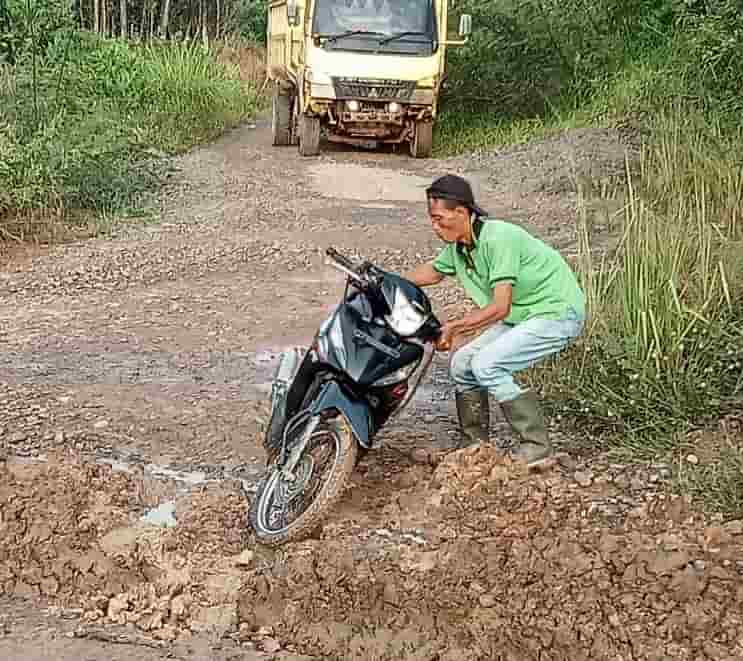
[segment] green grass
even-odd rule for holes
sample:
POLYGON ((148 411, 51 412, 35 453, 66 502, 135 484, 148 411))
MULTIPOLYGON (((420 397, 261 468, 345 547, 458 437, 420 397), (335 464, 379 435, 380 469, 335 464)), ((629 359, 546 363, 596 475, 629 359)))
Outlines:
POLYGON ((724 422, 719 427, 700 431, 684 438, 686 450, 677 453, 675 465, 675 483, 678 490, 691 496, 698 501, 705 504, 709 510, 722 513, 731 517, 739 517, 743 511, 743 446, 740 441, 743 434, 739 420, 737 429, 731 431, 724 422), (688 457, 696 457, 698 463, 690 463, 688 457))
POLYGON ((461 110, 444 112, 435 126, 435 156, 443 156, 484 151, 521 144, 552 134, 563 127, 559 122, 546 120, 540 117, 518 120, 498 118, 486 113, 475 114, 461 110))
POLYGON ((656 118, 651 138, 644 147, 639 172, 626 185, 624 210, 617 223, 614 249, 599 255, 594 249, 596 239, 587 198, 581 201, 578 217, 579 257, 576 267, 588 300, 589 318, 583 338, 566 354, 530 376, 547 395, 555 412, 570 423, 590 445, 636 459, 669 458, 683 467, 678 483, 685 491, 701 497, 711 508, 743 513, 743 494, 739 494, 741 451, 731 440, 696 465, 678 462, 695 447, 688 441, 693 431, 713 427, 721 417, 741 409, 743 401, 743 222, 743 170, 739 163, 743 136, 709 127, 701 116, 672 114, 656 118))
POLYGON ((29 56, 0 74, 0 230, 6 237, 22 238, 32 225, 28 219, 74 222, 82 209, 95 214, 108 214, 137 205, 140 194, 158 186, 164 172, 163 156, 174 154, 211 139, 254 114, 258 104, 255 88, 242 82, 235 68, 221 63, 199 46, 170 45, 140 46, 72 31, 62 34, 35 60, 29 56))

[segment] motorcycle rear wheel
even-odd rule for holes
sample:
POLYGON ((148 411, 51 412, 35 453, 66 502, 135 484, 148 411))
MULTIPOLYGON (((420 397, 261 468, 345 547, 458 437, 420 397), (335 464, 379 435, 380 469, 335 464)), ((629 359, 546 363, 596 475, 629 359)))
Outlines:
POLYGON ((313 433, 297 464, 294 482, 287 482, 283 479, 279 465, 274 464, 260 484, 250 507, 249 521, 259 543, 273 548, 291 541, 297 541, 311 534, 341 497, 355 468, 358 451, 358 445, 346 420, 340 416, 334 419, 322 420, 313 433), (289 520, 299 498, 304 506, 296 516, 289 520), (316 450, 325 450, 325 457, 317 458, 316 450), (318 477, 315 469, 324 473, 318 477))

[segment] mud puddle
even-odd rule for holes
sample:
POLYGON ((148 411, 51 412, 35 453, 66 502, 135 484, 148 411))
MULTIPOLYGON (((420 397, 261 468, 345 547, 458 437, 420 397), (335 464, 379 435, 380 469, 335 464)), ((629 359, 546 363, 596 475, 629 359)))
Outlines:
POLYGON ((320 162, 308 167, 311 183, 316 192, 329 198, 373 202, 407 201, 419 203, 425 199, 425 189, 430 183, 429 179, 395 170, 376 167, 369 167, 350 163, 320 162))
POLYGON ((100 450, 94 453, 93 460, 98 464, 110 466, 113 471, 140 475, 145 479, 172 484, 177 494, 188 493, 207 484, 232 480, 240 482, 245 490, 253 492, 263 473, 264 463, 262 458, 232 466, 205 463, 165 465, 149 462, 140 454, 118 449, 110 450, 100 450))

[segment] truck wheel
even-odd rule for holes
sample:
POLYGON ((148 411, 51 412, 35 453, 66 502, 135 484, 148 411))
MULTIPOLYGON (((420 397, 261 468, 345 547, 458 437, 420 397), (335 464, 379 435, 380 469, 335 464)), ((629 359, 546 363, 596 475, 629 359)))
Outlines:
POLYGON ((291 144, 292 97, 291 96, 281 92, 277 85, 274 90, 272 101, 272 144, 275 146, 286 146, 291 144))
POLYGON ((427 158, 431 156, 433 144, 433 123, 429 121, 418 121, 415 126, 415 134, 410 144, 411 155, 415 158, 427 158))
POLYGON ((319 154, 320 148, 320 118, 304 114, 299 117, 299 153, 303 156, 315 156, 319 154))

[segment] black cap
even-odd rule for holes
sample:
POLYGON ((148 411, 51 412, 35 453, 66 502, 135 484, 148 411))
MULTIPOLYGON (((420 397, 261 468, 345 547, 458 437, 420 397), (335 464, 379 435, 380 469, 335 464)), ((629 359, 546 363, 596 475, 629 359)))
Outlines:
POLYGON ((470 184, 464 179, 458 176, 449 174, 441 177, 434 181, 429 188, 425 189, 428 199, 446 199, 455 201, 466 207, 477 216, 484 217, 488 215, 483 209, 476 205, 470 184))

